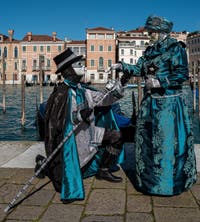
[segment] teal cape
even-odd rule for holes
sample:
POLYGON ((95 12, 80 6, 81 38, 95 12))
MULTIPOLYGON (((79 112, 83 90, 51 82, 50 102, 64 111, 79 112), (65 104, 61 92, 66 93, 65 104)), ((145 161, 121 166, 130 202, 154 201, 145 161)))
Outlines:
MULTIPOLYGON (((66 141, 63 147, 63 157, 62 178, 61 199, 62 201, 84 199, 85 195, 84 187, 83 183, 83 179, 92 176, 96 174, 99 168, 100 162, 101 164, 101 159, 105 149, 104 147, 100 147, 98 152, 94 156, 88 164, 82 169, 80 169, 79 159, 75 139, 75 134, 73 133, 71 137, 66 141)), ((98 112, 95 118, 95 125, 101 127, 108 129, 115 129, 119 130, 112 111, 111 107, 106 110, 106 112, 98 112)), ((75 90, 76 90, 77 94, 82 94, 77 97, 77 103, 83 103, 84 97, 84 91, 86 88, 92 90, 96 90, 88 86, 89 85, 82 84, 82 92, 77 92, 76 86, 72 85, 68 80, 67 84, 75 90)), ((72 123, 70 119, 70 115, 67 115, 66 118, 64 133, 65 138, 73 129, 72 123)), ((68 110, 71 110, 72 104, 72 93, 71 88, 69 88, 67 97, 67 101, 66 105, 68 110)), ((116 163, 122 163, 124 159, 124 151, 122 151, 116 163)))

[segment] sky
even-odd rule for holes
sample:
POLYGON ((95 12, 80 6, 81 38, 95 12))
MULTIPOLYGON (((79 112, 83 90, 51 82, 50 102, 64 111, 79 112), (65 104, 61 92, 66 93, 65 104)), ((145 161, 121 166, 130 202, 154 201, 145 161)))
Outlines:
POLYGON ((187 1, 175 0, 126 0, 119 0, 115 1, 111 0, 87 0, 83 1, 77 0, 34 0, 30 1, 24 0, 8 0, 0 2, 0 33, 8 36, 8 29, 14 29, 14 38, 20 40, 25 36, 27 32, 32 32, 32 34, 50 35, 51 37, 53 31, 57 32, 57 37, 63 40, 66 38, 73 40, 86 40, 86 29, 99 27, 110 28, 114 28, 115 31, 127 31, 135 29, 139 27, 144 26, 146 19, 149 15, 155 15, 164 17, 174 23, 173 31, 187 31, 191 32, 200 30, 200 0, 191 0, 187 1))

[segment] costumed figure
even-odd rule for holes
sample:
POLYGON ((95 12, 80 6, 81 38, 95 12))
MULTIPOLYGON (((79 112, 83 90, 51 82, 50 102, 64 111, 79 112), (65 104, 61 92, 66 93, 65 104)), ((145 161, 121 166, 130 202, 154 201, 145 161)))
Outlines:
POLYGON ((114 182, 121 182, 122 178, 114 175, 110 170, 110 167, 123 161, 123 145, 121 139, 121 135, 111 109, 111 104, 123 97, 123 89, 120 82, 109 82, 106 86, 106 90, 102 92, 93 88, 88 85, 80 82, 85 72, 84 66, 81 64, 82 55, 76 56, 69 48, 54 58, 57 68, 56 74, 61 73, 64 81, 55 87, 47 102, 45 110, 45 150, 48 157, 67 135, 73 132, 69 138, 64 144, 61 149, 47 166, 46 175, 51 179, 56 191, 61 193, 61 200, 65 202, 84 199, 85 193, 84 194, 83 178, 95 175, 98 179, 102 179, 114 182))
POLYGON ((126 84, 132 76, 143 76, 145 80, 144 95, 137 118, 135 141, 135 159, 133 162, 135 170, 135 187, 140 191, 147 194, 170 196, 178 194, 189 189, 195 183, 197 178, 196 163, 193 141, 192 123, 189 115, 187 106, 182 94, 182 85, 184 81, 188 80, 188 65, 187 56, 184 43, 170 37, 170 32, 172 29, 173 23, 159 16, 149 16, 146 21, 145 28, 149 33, 153 44, 147 47, 142 57, 140 57, 136 65, 127 64, 122 62, 113 65, 112 69, 116 69, 120 70, 124 73, 121 79, 122 84, 126 84))

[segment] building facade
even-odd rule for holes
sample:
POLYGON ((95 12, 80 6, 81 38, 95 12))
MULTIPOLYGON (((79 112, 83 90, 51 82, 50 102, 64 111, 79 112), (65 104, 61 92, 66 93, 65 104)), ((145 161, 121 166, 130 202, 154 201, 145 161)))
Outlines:
POLYGON ((116 34, 114 30, 113 29, 109 29, 102 27, 96 27, 98 28, 87 29, 86 32, 86 48, 87 46, 86 55, 86 65, 87 69, 86 80, 87 82, 96 83, 105 83, 110 78, 114 78, 115 73, 107 73, 108 68, 111 67, 112 64, 116 63, 116 34))
POLYGON ((8 30, 8 36, 1 34, 0 35, 0 84, 2 84, 4 79, 6 84, 18 84, 21 82, 21 78, 19 70, 19 66, 21 54, 20 47, 20 41, 13 38, 14 34, 14 30, 8 30))
POLYGON ((196 31, 198 32, 195 32, 188 34, 187 39, 187 46, 189 54, 189 61, 190 75, 193 76, 198 77, 196 76, 200 75, 200 31, 196 31))
POLYGON ((52 36, 44 35, 34 35, 30 32, 28 32, 25 37, 24 37, 20 43, 21 53, 21 73, 22 71, 25 77, 25 81, 30 84, 38 84, 40 80, 40 74, 42 74, 42 77, 43 83, 53 83, 57 80, 57 75, 54 74, 56 70, 56 66, 54 62, 53 63, 53 58, 64 50, 65 45, 63 40, 57 38, 56 36, 56 32, 52 32, 52 36))

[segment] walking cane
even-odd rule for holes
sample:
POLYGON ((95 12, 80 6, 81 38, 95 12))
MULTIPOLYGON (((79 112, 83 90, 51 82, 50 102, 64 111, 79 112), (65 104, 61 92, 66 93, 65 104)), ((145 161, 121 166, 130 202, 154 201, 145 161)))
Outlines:
MULTIPOLYGON (((57 147, 51 154, 49 157, 44 159, 43 162, 40 167, 35 173, 22 188, 8 205, 4 210, 5 214, 6 213, 15 206, 15 203, 24 192, 25 195, 25 192, 29 186, 30 186, 32 181, 39 175, 42 170, 44 170, 48 163, 52 160, 55 155, 61 148, 64 144, 78 128, 82 123, 81 121, 80 123, 78 123, 76 127, 72 130, 69 133, 61 142, 57 147)), ((103 96, 98 102, 98 103, 94 105, 96 105, 100 103, 104 98, 104 97, 110 93, 114 90, 114 86, 112 89, 110 82, 110 91, 109 91, 105 94, 103 96)))

